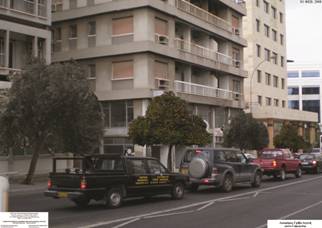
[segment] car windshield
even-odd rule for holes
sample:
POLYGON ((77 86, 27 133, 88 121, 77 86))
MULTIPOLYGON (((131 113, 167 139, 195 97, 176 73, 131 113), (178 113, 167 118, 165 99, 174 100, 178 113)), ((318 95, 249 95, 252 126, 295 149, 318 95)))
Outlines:
POLYGON ((262 158, 268 158, 268 159, 272 158, 281 157, 282 155, 282 151, 263 151, 261 157, 262 158))
POLYGON ((310 154, 304 154, 300 156, 300 159, 303 160, 313 160, 314 159, 314 155, 310 154))

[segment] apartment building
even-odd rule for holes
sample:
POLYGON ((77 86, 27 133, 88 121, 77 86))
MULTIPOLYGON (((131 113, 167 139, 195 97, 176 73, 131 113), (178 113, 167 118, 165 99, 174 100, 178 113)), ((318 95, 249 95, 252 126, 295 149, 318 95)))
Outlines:
MULTIPOLYGON (((37 57, 45 59, 48 64, 51 60, 51 34, 50 30, 51 20, 51 0, 0 0, 0 80, 4 82, 8 80, 7 76, 11 73, 20 71, 23 66, 27 63, 31 56, 37 57)), ((3 82, 1 82, 1 88, 8 86, 10 84, 3 82)))
POLYGON ((309 126, 311 133, 310 141, 315 142, 315 128, 318 116, 314 113, 288 109, 287 104, 287 68, 286 64, 287 60, 286 54, 285 33, 285 0, 256 0, 252 1, 246 1, 247 15, 243 21, 243 28, 244 36, 248 42, 248 46, 244 52, 244 63, 245 69, 250 73, 244 84, 245 98, 247 102, 247 111, 251 112, 255 118, 262 120, 268 128, 269 136, 269 147, 274 147, 273 142, 274 135, 278 134, 282 124, 286 121, 290 121, 298 125, 300 135, 303 135, 303 126, 309 126))
POLYGON ((288 107, 291 109, 301 110, 314 112, 318 114, 319 120, 320 125, 321 123, 321 115, 322 101, 321 97, 322 75, 322 64, 288 64, 288 107))
MULTIPOLYGON (((129 123, 136 117, 145 115, 150 100, 155 96, 161 95, 165 91, 171 90, 189 103, 192 112, 199 115, 207 122, 209 131, 214 134, 213 144, 218 144, 222 138, 221 129, 228 123, 229 118, 244 107, 243 94, 243 81, 247 74, 243 67, 242 56, 246 41, 242 36, 242 17, 246 12, 244 5, 232 0, 136 0, 80 0, 60 1, 53 1, 53 51, 53 62, 65 61, 73 58, 88 67, 88 77, 97 96, 102 103, 105 113, 105 128, 104 148, 105 152, 119 146, 133 146, 127 135, 129 123)), ((159 149, 153 147, 152 155, 162 159, 159 149)))

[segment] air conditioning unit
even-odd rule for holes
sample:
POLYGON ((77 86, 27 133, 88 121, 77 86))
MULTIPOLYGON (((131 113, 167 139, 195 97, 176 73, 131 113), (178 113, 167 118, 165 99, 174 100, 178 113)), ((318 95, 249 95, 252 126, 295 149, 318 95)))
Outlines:
POLYGON ((235 61, 235 66, 236 68, 240 68, 240 64, 241 66, 240 61, 235 61))
POLYGON ((234 31, 235 35, 239 36, 240 34, 240 32, 238 28, 234 28, 234 31))
POLYGON ((169 81, 167 80, 161 79, 157 79, 157 85, 158 89, 167 89, 169 86, 169 81))
POLYGON ((159 35, 158 38, 158 43, 160 44, 167 45, 169 41, 168 37, 166 36, 159 35))
POLYGON ((240 94, 234 93, 233 98, 234 100, 239 101, 240 99, 240 94))

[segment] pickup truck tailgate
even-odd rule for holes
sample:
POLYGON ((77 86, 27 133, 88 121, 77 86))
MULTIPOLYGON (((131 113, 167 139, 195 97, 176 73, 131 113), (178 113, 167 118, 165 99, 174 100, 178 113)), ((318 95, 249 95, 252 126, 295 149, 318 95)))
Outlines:
POLYGON ((51 182, 53 187, 62 188, 79 188, 81 179, 81 174, 72 174, 60 173, 56 173, 54 174, 50 174, 50 176, 51 182))
POLYGON ((273 163, 274 159, 257 159, 253 161, 255 163, 260 165, 261 167, 261 168, 265 169, 266 168, 273 168, 273 163))

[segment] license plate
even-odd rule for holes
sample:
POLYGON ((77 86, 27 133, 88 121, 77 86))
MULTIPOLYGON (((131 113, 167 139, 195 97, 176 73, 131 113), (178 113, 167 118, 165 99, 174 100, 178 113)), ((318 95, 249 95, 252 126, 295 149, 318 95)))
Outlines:
POLYGON ((186 169, 181 169, 181 174, 186 175, 188 175, 188 169, 184 168, 186 169))
POLYGON ((58 192, 58 197, 61 198, 67 198, 68 196, 68 192, 58 192))
POLYGON ((307 162, 302 162, 303 165, 307 165, 309 163, 307 162))

